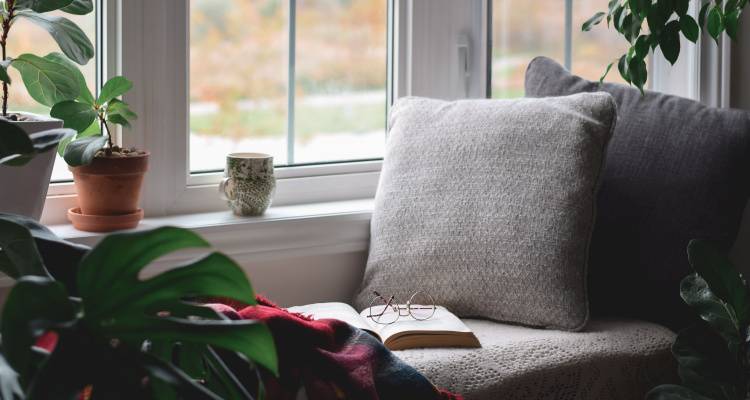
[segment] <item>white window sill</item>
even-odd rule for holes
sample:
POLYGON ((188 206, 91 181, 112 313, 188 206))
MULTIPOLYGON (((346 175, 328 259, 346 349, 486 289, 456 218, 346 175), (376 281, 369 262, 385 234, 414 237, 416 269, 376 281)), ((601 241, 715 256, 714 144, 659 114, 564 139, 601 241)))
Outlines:
MULTIPOLYGON (((163 226, 175 226, 193 230, 205 238, 217 249, 231 256, 235 256, 251 254, 259 256, 282 252, 286 257, 294 253, 307 254, 318 252, 362 251, 367 249, 369 238, 369 226, 373 205, 373 199, 355 200, 272 207, 261 217, 237 217, 229 211, 203 213, 144 219, 135 231, 140 231, 163 226)), ((61 238, 86 245, 94 245, 107 234, 79 231, 69 224, 49 226, 51 230, 61 238)))

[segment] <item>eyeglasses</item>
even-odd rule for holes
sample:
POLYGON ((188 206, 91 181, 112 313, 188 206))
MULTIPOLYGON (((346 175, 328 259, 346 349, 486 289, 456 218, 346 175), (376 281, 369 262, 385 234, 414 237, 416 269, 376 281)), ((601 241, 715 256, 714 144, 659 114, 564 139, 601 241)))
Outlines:
POLYGON ((376 323, 384 325, 388 325, 394 323, 401 317, 411 317, 419 321, 423 321, 432 318, 436 311, 436 306, 433 298, 429 294, 419 291, 414 293, 405 304, 399 304, 395 296, 391 296, 387 299, 378 292, 373 290, 374 296, 370 304, 369 311, 367 318, 371 319, 376 323))

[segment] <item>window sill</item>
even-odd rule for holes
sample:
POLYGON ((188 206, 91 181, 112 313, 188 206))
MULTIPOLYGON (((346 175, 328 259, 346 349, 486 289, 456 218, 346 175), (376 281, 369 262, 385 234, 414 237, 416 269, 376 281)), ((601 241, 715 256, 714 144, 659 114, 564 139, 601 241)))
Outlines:
MULTIPOLYGON (((369 238, 369 225, 374 201, 370 199, 355 200, 272 207, 261 217, 238 217, 227 211, 203 213, 144 219, 135 231, 141 231, 162 226, 175 226, 193 230, 205 238, 217 249, 233 257, 249 255, 273 258, 280 255, 288 256, 327 252, 329 253, 363 251, 367 249, 369 238)), ((85 245, 94 245, 107 234, 78 231, 71 224, 51 225, 51 230, 61 238, 85 245)), ((171 259, 188 259, 187 255, 171 259)))

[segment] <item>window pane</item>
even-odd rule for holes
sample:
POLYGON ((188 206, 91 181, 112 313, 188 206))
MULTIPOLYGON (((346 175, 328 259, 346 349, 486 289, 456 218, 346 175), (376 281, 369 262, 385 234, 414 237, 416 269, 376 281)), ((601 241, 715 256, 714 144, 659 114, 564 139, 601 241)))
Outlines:
MULTIPOLYGON (((26 53, 31 53, 42 56, 52 52, 60 52, 59 48, 48 32, 24 19, 20 18, 14 23, 8 39, 8 56, 13 57, 26 53)), ((15 68, 10 68, 9 72, 13 83, 10 87, 9 96, 9 110, 31 112, 43 115, 49 115, 49 108, 35 102, 28 94, 20 76, 15 68)), ((95 12, 84 16, 79 16, 52 11, 51 15, 60 15, 73 21, 87 34, 92 43, 96 43, 96 21, 95 12)), ((53 170, 52 181, 72 180, 72 176, 63 160, 58 156, 53 170)), ((96 57, 86 65, 80 67, 92 92, 96 84, 96 57)))
POLYGON ((190 87, 190 164, 192 172, 224 169, 226 153, 247 151, 260 152, 274 155, 276 163, 286 163, 286 150, 288 14, 288 0, 191 0, 190 87))
POLYGON ((273 155, 277 165, 382 157, 385 137, 387 0, 300 0, 296 1, 294 110, 288 110, 290 83, 290 0, 191 0, 190 167, 193 172, 220 170, 224 168, 226 154, 233 152, 261 152, 273 155), (293 114, 294 138, 290 147, 288 131, 293 114))
POLYGON ((295 130, 295 162, 300 163, 376 158, 383 157, 385 140, 386 107, 387 7, 386 0, 298 0, 297 19, 297 40, 295 130))
MULTIPOLYGON (((587 32, 582 32, 580 28, 584 22, 597 12, 606 11, 607 3, 599 0, 573 0, 572 69, 575 74, 591 80, 599 80, 605 71, 607 66, 610 62, 615 61, 628 50, 628 42, 611 27, 607 27, 606 20, 587 32)), ((626 83, 620 75, 615 64, 607 76, 606 81, 626 83)))
POLYGON ((527 2, 520 2, 516 0, 494 0, 492 7, 492 78, 492 98, 505 98, 522 97, 524 93, 524 76, 527 65, 536 56, 543 55, 554 59, 561 63, 564 59, 565 0, 538 0, 527 2))

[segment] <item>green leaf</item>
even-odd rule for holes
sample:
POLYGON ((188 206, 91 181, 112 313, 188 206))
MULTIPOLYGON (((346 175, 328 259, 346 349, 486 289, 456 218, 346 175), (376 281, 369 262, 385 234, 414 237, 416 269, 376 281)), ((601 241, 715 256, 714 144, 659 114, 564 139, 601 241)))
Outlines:
POLYGON ((84 131, 73 137, 68 137, 60 142, 58 146, 58 153, 60 157, 64 157, 65 151, 67 147, 72 141, 95 136, 101 136, 101 127, 100 123, 98 119, 96 119, 84 131))
POLYGON ((729 305, 717 297, 711 290, 705 280, 695 273, 688 276, 682 280, 680 287, 681 296, 685 302, 695 310, 704 321, 711 325, 726 342, 729 350, 732 354, 737 354, 740 344, 743 339, 740 330, 737 319, 733 311, 729 305))
POLYGON ((62 17, 42 14, 29 10, 24 10, 17 13, 17 17, 25 18, 48 31, 66 56, 80 65, 86 65, 94 56, 95 50, 93 45, 85 33, 74 23, 66 18, 62 17))
POLYGON ((742 278, 727 256, 726 252, 721 251, 719 246, 708 241, 692 240, 688 246, 688 259, 694 270, 703 278, 714 295, 731 306, 738 320, 738 326, 750 326, 750 293, 742 278))
POLYGON ((15 279, 30 275, 47 277, 49 274, 45 268, 35 242, 28 228, 20 223, 17 219, 4 217, 6 216, 0 214, 0 271, 15 279))
POLYGON ((77 296, 77 291, 74 278, 78 265, 83 256, 90 250, 88 247, 69 242, 61 239, 57 236, 45 226, 36 221, 31 218, 18 215, 6 214, 0 213, 0 221, 6 221, 21 226, 26 229, 33 239, 47 271, 58 281, 64 284, 71 295, 77 296))
POLYGON ((94 11, 94 5, 92 0, 73 0, 73 2, 69 5, 61 9, 62 11, 70 14, 79 15, 85 15, 90 13, 94 11))
POLYGON ((651 0, 630 0, 629 3, 632 12, 640 18, 642 18, 647 15, 651 8, 651 0))
POLYGON ((121 115, 114 114, 116 115, 112 115, 108 116, 108 120, 113 123, 127 128, 131 128, 130 122, 124 117, 121 115))
POLYGON ((632 43, 639 36, 641 28, 641 21, 638 17, 633 14, 628 14, 623 17, 621 22, 620 31, 627 40, 632 43))
POLYGON ((635 58, 644 59, 648 55, 649 51, 649 35, 640 35, 634 44, 635 52, 635 58))
POLYGON ((132 111, 127 103, 117 99, 112 99, 107 107, 106 111, 108 115, 120 115, 125 118, 129 120, 133 119, 137 119, 137 114, 132 111))
POLYGON ((114 234, 107 237, 83 259, 79 268, 78 287, 83 301, 84 311, 90 325, 109 337, 114 337, 129 341, 160 340, 215 346, 239 352, 275 373, 277 369, 273 340, 265 326, 253 321, 236 321, 209 319, 201 308, 185 303, 184 299, 195 297, 225 297, 251 304, 255 303, 252 287, 240 267, 224 255, 212 253, 191 263, 168 271, 146 280, 141 280, 138 275, 149 263, 171 252, 184 249, 209 246, 204 240, 190 231, 171 227, 166 227, 144 232, 114 234), (186 310, 202 313, 202 318, 173 317, 185 314, 186 310))
POLYGON ((698 393, 697 393, 690 389, 683 386, 671 384, 666 384, 658 386, 647 393, 646 400, 713 400, 698 393))
POLYGON ((701 394, 714 399, 730 399, 745 398, 737 394, 744 392, 741 366, 736 362, 737 358, 730 354, 723 340, 705 324, 700 324, 680 331, 672 347, 672 352, 678 363, 678 372, 683 385, 701 394))
POLYGON ((0 62, 0 81, 4 82, 8 84, 11 84, 11 79, 7 71, 9 64, 8 62, 0 62))
POLYGON ((648 73, 647 72, 647 66, 644 60, 640 58, 632 58, 628 63, 628 70, 632 84, 636 86, 640 90, 642 94, 644 93, 643 88, 647 80, 648 73))
POLYGON ((690 0, 678 0, 674 1, 674 10, 680 18, 686 16, 688 11, 689 7, 690 0))
POLYGON ((599 83, 603 83, 604 80, 609 73, 611 69, 614 64, 614 62, 612 62, 608 64, 605 71, 599 80, 599 83))
POLYGON ((103 135, 101 136, 96 136, 75 140, 68 144, 65 150, 64 158, 67 164, 73 167, 87 165, 91 163, 99 150, 103 149, 107 142, 107 137, 103 135))
POLYGON ((621 5, 618 5, 612 15, 613 25, 618 32, 620 30, 623 13, 625 12, 625 8, 621 5))
POLYGON ((622 55, 618 62, 618 72, 619 70, 621 76, 626 82, 631 83, 631 78, 628 69, 627 55, 622 55))
POLYGON ((666 25, 662 34, 660 37, 659 45, 665 58, 673 65, 679 57, 680 51, 680 23, 674 19, 666 25))
POLYGON ((63 120, 66 128, 74 129, 78 132, 82 132, 89 128, 93 122, 97 119, 97 112, 91 105, 71 100, 67 100, 53 106, 50 112, 50 116, 63 120))
POLYGON ((50 278, 28 276, 20 279, 9 294, 3 311, 1 329, 4 349, 10 365, 24 377, 30 366, 32 347, 38 338, 55 324, 65 322, 74 318, 75 311, 62 284, 50 278))
POLYGON ((50 107, 62 101, 74 99, 79 96, 80 92, 78 83, 75 77, 75 73, 65 66, 46 58, 42 58, 31 54, 23 54, 14 60, 12 66, 17 69, 20 73, 27 89, 32 98, 41 104, 50 107))
POLYGON ((723 17, 721 11, 719 7, 713 7, 708 11, 707 18, 707 29, 710 35, 714 40, 718 42, 719 37, 724 28, 723 25, 723 17))
POLYGON ((652 34, 658 36, 660 35, 668 19, 671 14, 671 10, 668 10, 665 6, 663 1, 657 3, 656 6, 652 7, 651 10, 646 17, 647 24, 651 33, 652 34))
POLYGON ((66 138, 75 136, 75 132, 72 129, 60 128, 34 133, 29 136, 34 146, 35 154, 40 154, 57 147, 60 142, 66 138))
POLYGON ((27 133, 17 125, 0 118, 0 131, 2 134, 0 137, 0 165, 3 165, 22 156, 30 154, 34 151, 33 143, 27 133))
POLYGON ((597 12, 597 13, 582 24, 582 31, 590 31, 592 27, 598 24, 602 21, 606 14, 605 12, 597 12))
POLYGON ((97 100, 97 104, 102 106, 106 104, 110 101, 128 92, 133 86, 132 82, 121 76, 116 76, 105 83, 97 100))
POLYGON ((0 399, 11 400, 21 400, 25 398, 24 394, 18 379, 19 378, 18 373, 11 368, 2 354, 0 354, 0 399))
POLYGON ((79 68, 69 59, 61 53, 50 53, 45 58, 51 61, 53 61, 68 67, 68 71, 74 74, 79 87, 80 94, 77 98, 78 101, 94 106, 95 102, 94 97, 86 82, 85 78, 79 68))
POLYGON ((684 36, 689 40, 695 44, 699 38, 699 27, 693 17, 689 15, 684 15, 679 19, 680 28, 684 36))
POLYGON ((29 9, 40 13, 52 11, 60 9, 65 7, 71 4, 74 0, 16 0, 15 5, 16 10, 25 9, 29 9))
POLYGON ((739 18, 742 11, 736 8, 726 15, 725 21, 725 25, 726 31, 728 35, 731 39, 736 40, 738 36, 739 22, 739 18))

